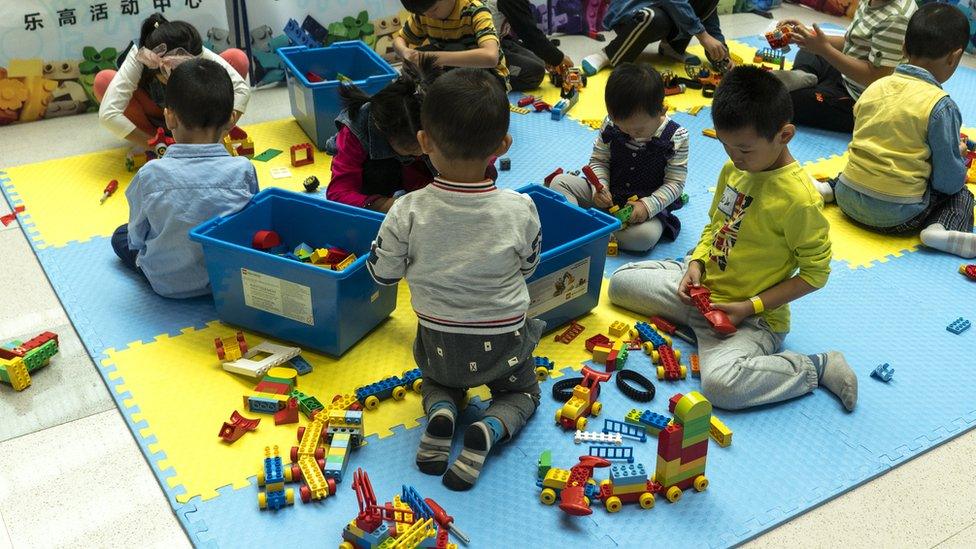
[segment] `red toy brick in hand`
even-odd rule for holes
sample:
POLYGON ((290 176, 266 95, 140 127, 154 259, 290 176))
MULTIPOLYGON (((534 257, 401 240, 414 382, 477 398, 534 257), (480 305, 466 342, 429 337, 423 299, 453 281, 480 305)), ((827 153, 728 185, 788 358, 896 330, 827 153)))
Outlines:
POLYGON ((703 316, 708 320, 714 331, 722 335, 729 335, 737 331, 736 327, 732 324, 728 316, 724 311, 714 308, 710 300, 710 290, 703 286, 689 288, 689 294, 693 303, 703 316))

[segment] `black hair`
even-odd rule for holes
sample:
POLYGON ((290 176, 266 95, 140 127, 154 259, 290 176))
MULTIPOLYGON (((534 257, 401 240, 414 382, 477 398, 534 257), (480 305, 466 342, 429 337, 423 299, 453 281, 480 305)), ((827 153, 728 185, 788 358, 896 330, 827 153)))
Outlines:
POLYGON ((715 93, 712 106, 712 119, 716 129, 735 130, 751 127, 762 137, 771 141, 782 128, 792 120, 793 110, 791 98, 784 84, 770 72, 751 65, 740 65, 725 74, 715 93))
MULTIPOLYGON (((183 21, 169 21, 159 13, 154 13, 143 21, 137 46, 151 50, 163 43, 167 46, 167 51, 171 51, 181 47, 191 55, 198 56, 202 53, 202 40, 198 31, 191 25, 183 21)), ((144 68, 139 84, 139 88, 147 89, 158 73, 159 69, 144 68)))
POLYGON ((417 141, 416 136, 421 127, 421 106, 423 97, 428 85, 441 71, 435 67, 435 58, 420 54, 419 66, 406 61, 402 64, 400 76, 377 93, 371 96, 354 85, 342 85, 339 89, 339 94, 345 108, 352 112, 358 111, 367 102, 370 106, 370 117, 373 124, 387 139, 392 144, 410 148, 416 146, 417 141))
POLYGON ((406 10, 415 14, 421 15, 432 7, 438 0, 401 0, 401 3, 406 10))
POLYGON ((913 14, 908 23, 904 44, 905 50, 909 57, 932 59, 938 59, 960 49, 965 49, 969 42, 969 36, 970 25, 965 15, 955 6, 942 3, 930 3, 922 6, 913 14))
POLYGON ((605 100, 607 111, 612 119, 625 119, 635 114, 642 112, 652 116, 658 116, 664 112, 664 83, 661 74, 649 64, 621 63, 612 72, 607 82, 605 92, 605 100))
POLYGON ((464 160, 487 159, 499 147, 508 131, 510 115, 508 99, 496 76, 484 69, 460 68, 448 72, 434 81, 425 97, 421 113, 422 126, 441 152, 449 159, 464 160))
POLYGON ((172 109, 183 125, 190 129, 219 128, 227 123, 231 116, 234 104, 234 91, 232 82, 226 70, 216 62, 207 59, 195 58, 179 64, 170 74, 165 92, 165 100, 167 108, 172 109))

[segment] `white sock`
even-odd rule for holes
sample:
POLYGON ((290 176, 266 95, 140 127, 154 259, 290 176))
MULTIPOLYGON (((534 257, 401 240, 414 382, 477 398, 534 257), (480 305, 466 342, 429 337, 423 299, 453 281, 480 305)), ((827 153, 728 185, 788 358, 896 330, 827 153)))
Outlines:
POLYGON ((824 181, 823 182, 818 180, 811 175, 811 182, 812 182, 814 186, 821 195, 825 203, 833 202, 834 198, 834 194, 833 189, 828 182, 824 181))
POLYGON ((587 75, 591 75, 595 74, 607 66, 610 61, 605 52, 601 49, 595 53, 589 55, 584 58, 581 63, 582 67, 587 75))
POLYGON ((943 225, 935 223, 922 230, 920 234, 920 238, 925 245, 933 248, 942 251, 965 258, 972 258, 976 257, 976 234, 959 231, 951 231, 946 229, 943 225))

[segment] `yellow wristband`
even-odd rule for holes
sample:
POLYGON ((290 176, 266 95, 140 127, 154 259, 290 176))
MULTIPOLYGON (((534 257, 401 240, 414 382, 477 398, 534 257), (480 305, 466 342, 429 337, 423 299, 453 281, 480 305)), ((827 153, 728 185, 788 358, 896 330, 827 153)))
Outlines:
POLYGON ((764 312, 764 304, 759 296, 755 296, 749 299, 753 306, 754 314, 759 314, 764 312))

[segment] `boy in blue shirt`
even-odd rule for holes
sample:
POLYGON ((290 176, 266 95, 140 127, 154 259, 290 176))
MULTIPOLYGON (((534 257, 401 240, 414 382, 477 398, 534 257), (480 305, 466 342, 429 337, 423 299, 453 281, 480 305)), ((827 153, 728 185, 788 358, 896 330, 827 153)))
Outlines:
POLYGON ((222 136, 229 130, 234 103, 233 85, 225 70, 213 61, 202 59, 190 59, 177 66, 170 74, 166 91, 165 121, 176 142, 168 148, 163 157, 145 164, 136 174, 126 191, 130 212, 129 223, 118 228, 112 238, 113 249, 125 265, 142 273, 156 293, 165 297, 185 298, 211 293, 201 245, 188 240, 189 230, 210 218, 232 214, 243 207, 258 190, 256 171, 248 158, 232 157, 221 143, 222 136))

